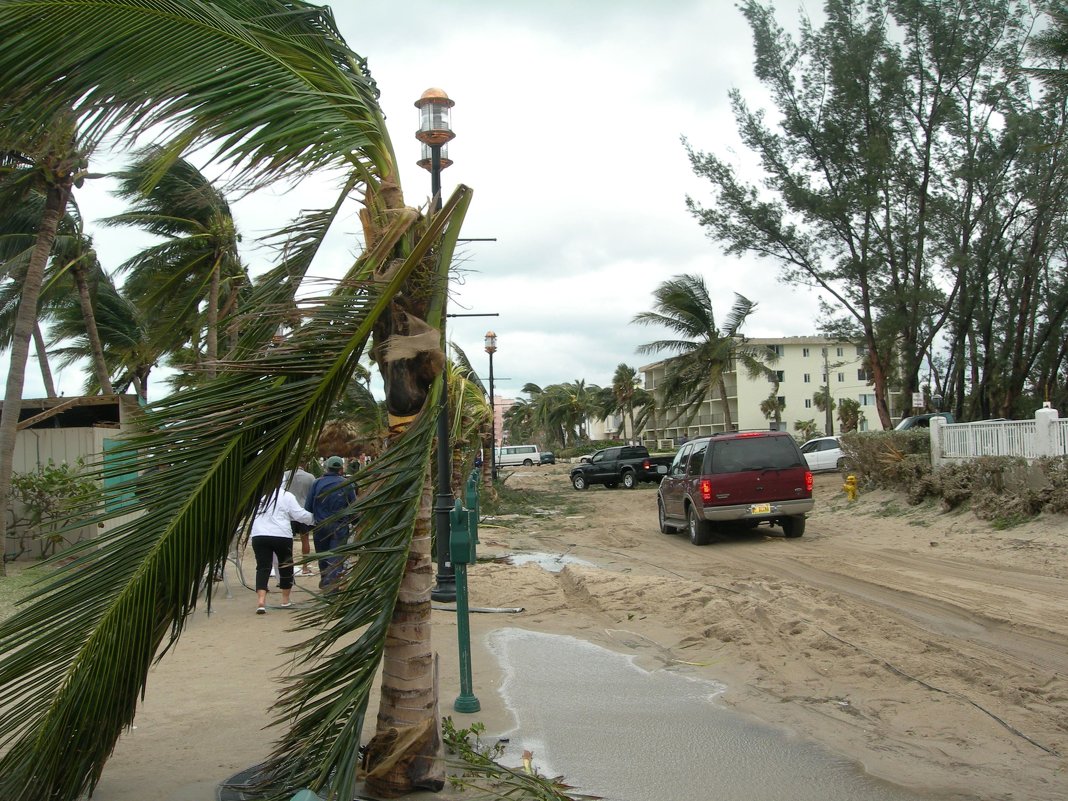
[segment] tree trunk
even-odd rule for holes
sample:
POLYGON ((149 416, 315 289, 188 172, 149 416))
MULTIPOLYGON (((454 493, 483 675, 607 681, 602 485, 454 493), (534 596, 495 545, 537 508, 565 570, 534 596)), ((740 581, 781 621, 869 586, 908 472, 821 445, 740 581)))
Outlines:
POLYGON ((438 729, 437 666, 431 643, 431 594, 434 578, 434 565, 431 555, 431 520, 433 481, 427 468, 416 525, 400 592, 387 633, 382 669, 382 682, 376 734, 367 745, 369 770, 365 778, 366 788, 374 795, 391 798, 409 793, 414 789, 440 791, 444 785, 443 746, 438 729))
MULTIPOLYGON (((8 518, 7 511, 9 501, 14 454, 29 345, 37 320, 37 308, 45 267, 52 249, 59 222, 63 215, 71 192, 72 179, 67 177, 48 185, 45 206, 22 288, 12 341, 4 404, 0 418, 0 546, 6 546, 8 518)), ((7 573, 0 559, 0 576, 7 573)))
POLYGON ((33 330, 33 338, 36 352, 40 367, 42 378, 48 398, 56 398, 57 394, 47 357, 47 352, 43 336, 38 322, 35 322, 33 330))
POLYGON ((217 374, 218 350, 218 331, 221 261, 217 258, 212 271, 206 313, 206 367, 205 374, 208 379, 214 379, 217 374))
POLYGON ((721 376, 718 381, 720 395, 724 408, 724 419, 725 431, 729 432, 733 430, 733 421, 729 405, 728 395, 724 379, 721 376))
POLYGON ((81 264, 76 264, 72 270, 91 353, 91 362, 94 374, 103 394, 110 395, 114 393, 104 355, 103 349, 95 319, 95 313, 84 268, 81 264))

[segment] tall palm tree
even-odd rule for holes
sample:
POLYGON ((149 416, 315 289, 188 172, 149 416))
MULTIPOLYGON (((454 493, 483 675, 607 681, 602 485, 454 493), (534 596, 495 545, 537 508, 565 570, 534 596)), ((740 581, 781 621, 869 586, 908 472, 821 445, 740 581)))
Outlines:
MULTIPOLYGON (((161 320, 142 313, 94 260, 90 279, 92 290, 93 326, 98 338, 101 356, 114 391, 123 392, 133 391, 142 401, 148 401, 148 377, 163 355, 151 337, 152 320, 159 324, 161 320)), ((50 324, 50 354, 58 357, 61 368, 92 358, 94 350, 87 333, 88 327, 79 301, 69 294, 60 296, 47 308, 50 324)), ((85 391, 91 393, 103 391, 97 371, 87 378, 85 391)))
POLYGON ((121 452, 98 466, 97 475, 119 481, 105 490, 128 504, 114 513, 86 510, 94 521, 125 514, 100 541, 74 551, 75 560, 46 579, 32 603, 0 626, 0 796, 17 801, 71 801, 95 785, 120 732, 131 723, 153 660, 178 638, 202 585, 258 502, 309 447, 369 344, 385 380, 393 442, 370 476, 355 510, 361 517, 358 540, 338 552, 358 556, 343 587, 306 614, 308 638, 297 650, 302 666, 279 698, 288 723, 258 777, 263 797, 281 798, 304 786, 329 797, 352 798, 358 770, 360 737, 370 688, 388 641, 395 669, 384 675, 375 747, 369 751, 371 793, 441 788, 444 780, 430 646, 429 455, 443 357, 439 331, 444 319, 448 267, 471 192, 462 186, 431 218, 405 206, 375 84, 363 60, 344 43, 328 10, 296 0, 68 0, 59 7, 46 0, 0 1, 0 98, 0 131, 41 129, 60 109, 79 103, 78 134, 93 142, 106 135, 166 133, 162 153, 172 161, 196 144, 252 186, 329 167, 346 171, 334 205, 306 213, 287 230, 287 259, 256 286, 237 345, 221 358, 216 380, 151 405, 121 452), (279 324, 289 323, 297 286, 347 196, 361 193, 365 250, 332 295, 300 299, 302 318, 281 346, 272 341, 279 324))
POLYGON ((155 145, 143 151, 132 165, 117 174, 120 182, 115 194, 133 204, 130 210, 103 220, 105 225, 138 227, 162 239, 122 264, 118 271, 128 273, 124 286, 139 308, 169 322, 160 332, 167 340, 159 344, 172 351, 189 339, 191 332, 203 330, 203 374, 206 379, 214 378, 219 354, 219 323, 225 307, 234 308, 239 291, 250 283, 238 250, 239 236, 226 198, 191 162, 178 158, 161 173, 159 165, 166 151, 155 145))
MULTIPOLYGON (((75 185, 83 180, 85 169, 84 147, 79 140, 69 107, 73 100, 54 105, 47 111, 40 109, 29 119, 18 121, 11 119, 14 109, 32 104, 33 100, 23 87, 11 86, 10 91, 0 93, 0 165, 0 174, 17 170, 23 173, 19 183, 28 193, 36 191, 44 196, 43 208, 20 280, 19 299, 11 336, 11 350, 2 412, 0 416, 0 510, 6 510, 9 501, 17 425, 19 420, 26 362, 31 338, 39 342, 40 334, 37 324, 37 309, 45 269, 52 251, 53 242, 75 185)), ((0 543, 6 540, 8 514, 0 514, 0 543)), ((0 26, 5 42, 9 41, 11 29, 0 26)), ((4 566, 0 563, 0 575, 4 574, 4 566)))
POLYGON ((663 404, 665 408, 675 407, 676 411, 670 422, 680 420, 689 423, 713 392, 718 393, 724 410, 724 429, 734 429, 724 374, 741 367, 752 377, 772 372, 766 366, 777 358, 767 348, 750 344, 739 331, 757 305, 738 293, 721 330, 716 324, 711 299, 704 280, 700 275, 682 274, 663 282, 654 292, 654 310, 640 313, 633 318, 633 323, 661 326, 679 334, 682 338, 657 340, 640 346, 637 352, 645 354, 676 353, 666 364, 663 404))

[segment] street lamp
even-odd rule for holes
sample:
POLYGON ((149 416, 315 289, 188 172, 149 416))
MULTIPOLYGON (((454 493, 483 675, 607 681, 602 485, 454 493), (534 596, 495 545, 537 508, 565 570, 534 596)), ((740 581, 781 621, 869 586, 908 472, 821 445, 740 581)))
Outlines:
MULTIPOLYGON (((437 556, 436 585, 431 594, 433 600, 449 602, 456 600, 456 587, 455 574, 449 551, 450 514, 454 501, 450 483, 451 471, 447 390, 447 370, 443 368, 441 376, 442 383, 437 426, 437 453, 438 489, 434 506, 437 556)), ((447 158, 447 143, 456 136, 450 127, 450 110, 455 104, 440 88, 429 88, 415 102, 420 122, 415 138, 422 143, 422 157, 416 164, 430 171, 432 184, 432 210, 437 213, 442 208, 440 172, 453 163, 447 158)), ((442 327, 445 320, 443 307, 442 327)))
POLYGON ((493 356, 497 349, 497 335, 491 330, 485 334, 485 350, 489 356, 489 392, 491 416, 491 469, 490 473, 491 481, 497 479, 495 458, 496 444, 495 421, 495 404, 493 370, 493 356))

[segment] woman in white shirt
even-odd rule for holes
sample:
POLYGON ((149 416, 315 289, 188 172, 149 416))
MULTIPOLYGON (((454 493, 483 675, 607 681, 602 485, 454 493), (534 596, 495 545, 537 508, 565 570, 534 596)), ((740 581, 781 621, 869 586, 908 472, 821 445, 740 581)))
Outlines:
POLYGON ((292 521, 311 525, 314 521, 313 514, 305 510, 292 493, 280 488, 277 492, 262 499, 252 523, 250 540, 256 559, 256 589, 258 601, 256 614, 265 614, 268 579, 272 567, 273 557, 277 556, 279 567, 279 586, 282 596, 281 608, 291 608, 290 595, 294 579, 292 521))

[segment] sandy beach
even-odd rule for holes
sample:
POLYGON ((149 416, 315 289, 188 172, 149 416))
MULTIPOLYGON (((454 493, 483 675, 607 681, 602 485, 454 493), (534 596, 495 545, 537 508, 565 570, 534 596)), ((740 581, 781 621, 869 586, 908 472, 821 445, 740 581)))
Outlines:
MULTIPOLYGON (((481 720, 491 736, 516 728, 499 695, 501 672, 485 642, 489 633, 505 626, 570 635, 634 657, 645 669, 673 671, 726 684, 722 703, 809 739, 863 766, 872 775, 931 796, 966 799, 1061 799, 1068 796, 1068 519, 1050 516, 1001 531, 965 512, 944 513, 934 504, 912 508, 891 493, 865 493, 852 505, 843 496, 838 474, 817 475, 817 506, 803 539, 786 541, 777 529, 724 533, 702 549, 656 529, 655 487, 577 492, 568 485, 566 465, 516 470, 507 486, 545 491, 550 504, 529 515, 488 520, 481 530, 481 559, 537 555, 532 562, 482 561, 470 569, 471 604, 483 607, 523 607, 523 613, 472 615, 474 685, 483 709, 470 716, 450 711, 458 683, 454 612, 434 611, 434 644, 440 656, 442 712, 463 725, 481 720), (559 561, 549 571, 537 559, 559 561)), ((284 609, 256 617, 254 595, 230 574, 230 597, 219 587, 210 615, 199 610, 175 650, 154 669, 136 727, 122 738, 94 797, 103 801, 211 799, 219 781, 261 760, 268 750, 275 679, 285 669, 280 648, 300 637, 284 609)))

